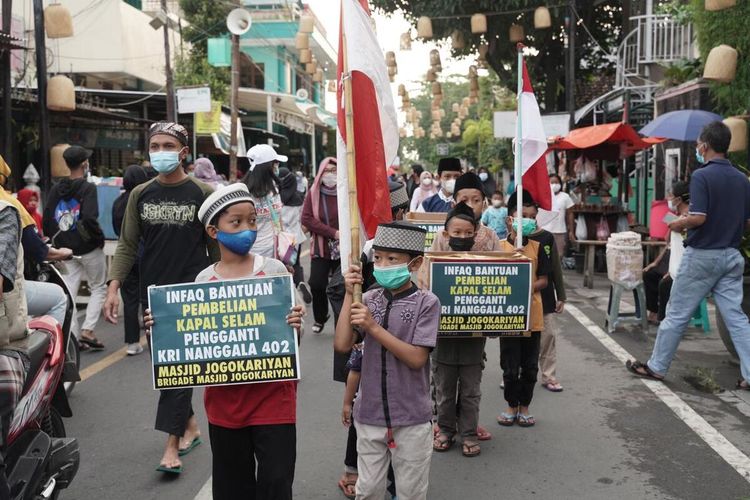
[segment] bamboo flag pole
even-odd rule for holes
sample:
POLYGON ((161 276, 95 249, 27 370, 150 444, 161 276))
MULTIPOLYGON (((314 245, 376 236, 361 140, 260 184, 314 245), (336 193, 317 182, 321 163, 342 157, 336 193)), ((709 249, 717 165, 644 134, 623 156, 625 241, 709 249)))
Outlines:
MULTIPOLYGON (((350 263, 353 264, 359 261, 361 252, 360 245, 360 214, 357 197, 356 162, 354 132, 352 86, 352 76, 349 71, 346 34, 342 33, 342 45, 344 66, 343 71, 343 80, 345 101, 346 143, 346 151, 348 174, 348 190, 350 214, 351 236, 351 246, 350 263)), ((361 302, 362 298, 361 285, 355 285, 353 297, 354 302, 361 302)))
POLYGON ((522 178, 522 150, 523 146, 522 137, 522 112, 521 107, 523 87, 523 45, 519 43, 517 47, 518 74, 517 83, 517 113, 516 136, 515 159, 516 200, 516 216, 514 220, 516 231, 516 248, 520 249, 523 245, 522 222, 522 215, 523 211, 522 196, 523 189, 522 178))

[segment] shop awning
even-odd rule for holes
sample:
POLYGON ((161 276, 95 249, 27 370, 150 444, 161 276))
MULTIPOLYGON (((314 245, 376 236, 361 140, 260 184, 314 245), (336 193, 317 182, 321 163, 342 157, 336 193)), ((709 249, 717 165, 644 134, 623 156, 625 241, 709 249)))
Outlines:
POLYGON ((319 105, 306 100, 301 100, 290 94, 275 93, 251 88, 240 88, 238 101, 239 107, 247 111, 268 113, 269 99, 273 123, 280 124, 299 133, 311 134, 313 125, 321 127, 332 127, 326 118, 326 112, 319 105))
POLYGON ((556 138, 550 145, 550 149, 569 150, 580 150, 587 157, 593 159, 615 160, 628 157, 641 150, 647 149, 656 144, 664 142, 662 138, 642 138, 629 124, 618 122, 581 128, 573 130, 565 137, 556 138))

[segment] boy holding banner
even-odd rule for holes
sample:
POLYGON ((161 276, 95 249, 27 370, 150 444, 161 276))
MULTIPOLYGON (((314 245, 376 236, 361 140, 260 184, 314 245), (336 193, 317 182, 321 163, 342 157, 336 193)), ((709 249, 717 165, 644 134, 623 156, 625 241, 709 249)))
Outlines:
POLYGON ((509 407, 497 418, 499 425, 510 426, 517 422, 519 426, 528 427, 535 425, 535 418, 529 413, 529 409, 538 372, 541 333, 544 328, 544 322, 541 292, 548 284, 548 275, 551 271, 551 260, 539 243, 529 238, 536 229, 537 206, 529 191, 523 190, 522 207, 517 207, 517 194, 513 194, 508 203, 508 239, 501 242, 503 252, 517 252, 515 242, 517 237, 523 237, 523 246, 519 251, 532 261, 533 292, 530 311, 530 337, 500 338, 500 346, 501 366, 503 370, 504 395, 509 407), (518 234, 519 227, 522 234, 518 234))
POLYGON ((365 293, 361 302, 353 303, 354 286, 363 282, 359 266, 351 266, 345 276, 346 293, 334 340, 334 348, 338 353, 350 352, 358 336, 355 327, 365 337, 359 395, 354 406, 354 421, 357 428, 358 478, 356 486, 356 499, 381 499, 385 496, 388 462, 392 463, 400 497, 415 500, 426 499, 431 457, 432 415, 429 391, 429 352, 435 346, 440 317, 440 305, 436 296, 428 291, 418 289, 410 280, 411 273, 421 267, 426 231, 417 227, 396 223, 378 225, 373 245, 375 279, 382 287, 365 293))
MULTIPOLYGON (((212 486, 214 499, 256 498, 291 499, 296 457, 296 380, 207 387, 204 394, 204 402, 208 419, 212 453, 212 486)), ((282 262, 250 252, 257 235, 257 214, 247 186, 241 183, 222 187, 208 197, 198 211, 198 217, 210 238, 217 240, 221 254, 221 260, 200 272, 194 281, 199 282, 232 280, 288 273, 286 267, 282 262)), ((287 318, 287 324, 299 330, 302 324, 303 306, 294 306, 287 318)), ((146 327, 154 326, 150 311, 146 317, 146 327)))

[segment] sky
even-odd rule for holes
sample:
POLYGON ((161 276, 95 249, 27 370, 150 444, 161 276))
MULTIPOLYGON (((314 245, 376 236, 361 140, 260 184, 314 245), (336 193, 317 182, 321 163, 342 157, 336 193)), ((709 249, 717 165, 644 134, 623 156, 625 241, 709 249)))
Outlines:
MULTIPOLYGON (((374 12, 373 16, 375 20, 377 36, 384 54, 388 51, 395 51, 398 68, 398 73, 392 87, 392 93, 397 102, 397 108, 401 109, 397 93, 398 85, 403 82, 407 90, 413 97, 421 84, 429 67, 429 51, 435 48, 440 49, 443 75, 460 74, 468 74, 468 67, 476 62, 472 59, 465 58, 455 59, 450 56, 450 41, 442 41, 442 48, 433 41, 425 43, 421 41, 415 41, 416 31, 402 15, 398 14, 387 16, 374 12), (412 34, 412 40, 411 51, 400 51, 400 34, 410 30, 412 34)), ((334 46, 338 47, 339 9, 339 0, 305 0, 326 29, 328 38, 334 46)), ((335 99, 327 96, 326 107, 335 112, 335 99)), ((403 121, 402 113, 399 120, 403 121)))

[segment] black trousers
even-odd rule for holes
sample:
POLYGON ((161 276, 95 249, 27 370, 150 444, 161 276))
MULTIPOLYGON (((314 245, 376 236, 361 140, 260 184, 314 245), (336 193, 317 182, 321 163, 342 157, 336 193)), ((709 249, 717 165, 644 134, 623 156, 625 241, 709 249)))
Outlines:
POLYGON ((333 260, 316 257, 312 259, 309 283, 313 297, 313 316, 316 323, 324 324, 328 318, 328 300, 326 292, 330 276, 340 265, 340 260, 333 260))
POLYGON ((541 332, 532 332, 530 337, 500 338, 501 360, 501 367, 503 371, 504 388, 504 395, 509 407, 514 408, 520 406, 529 406, 532 400, 534 388, 537 380, 541 332))
POLYGON ((209 424, 210 441, 213 456, 212 475, 213 500, 291 500, 296 458, 296 424, 261 425, 235 429, 231 429, 209 424))
POLYGON ((658 320, 663 321, 666 316, 666 310, 670 295, 673 282, 672 276, 666 276, 659 282, 658 289, 659 304, 658 311, 658 320))
POLYGON ((646 307, 649 312, 656 313, 659 311, 659 284, 665 274, 658 269, 651 269, 643 274, 643 278, 646 298, 646 307))
POLYGON ((134 343, 139 342, 141 329, 139 315, 140 317, 140 297, 139 266, 135 264, 128 275, 122 283, 121 288, 121 294, 123 299, 125 343, 134 343))
POLYGON ((300 283, 304 281, 304 271, 301 264, 301 257, 302 249, 301 245, 298 245, 297 250, 298 256, 296 261, 293 267, 294 272, 293 275, 293 280, 295 287, 300 283))

